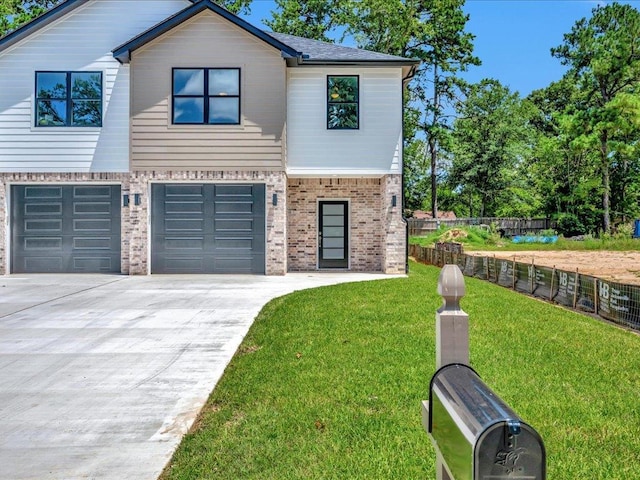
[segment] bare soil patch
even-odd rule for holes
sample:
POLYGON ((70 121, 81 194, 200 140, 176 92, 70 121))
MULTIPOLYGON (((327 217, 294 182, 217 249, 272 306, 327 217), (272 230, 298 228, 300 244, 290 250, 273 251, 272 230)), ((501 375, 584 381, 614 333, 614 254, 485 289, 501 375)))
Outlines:
POLYGON ((504 259, 511 259, 521 263, 533 263, 540 266, 553 267, 561 270, 570 271, 578 270, 582 274, 590 275, 608 280, 626 284, 640 285, 640 252, 586 251, 513 251, 507 252, 485 251, 475 251, 473 252, 464 252, 470 255, 493 257, 504 259))

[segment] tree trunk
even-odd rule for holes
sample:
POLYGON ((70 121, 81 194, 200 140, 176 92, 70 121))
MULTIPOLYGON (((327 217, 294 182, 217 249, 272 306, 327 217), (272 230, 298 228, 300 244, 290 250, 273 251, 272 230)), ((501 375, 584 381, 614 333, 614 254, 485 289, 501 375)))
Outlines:
POLYGON ((431 204, 432 218, 437 219, 438 215, 437 181, 437 142, 433 133, 438 121, 438 104, 439 96, 437 78, 437 65, 434 65, 434 79, 433 86, 434 90, 433 97, 433 113, 432 130, 429 136, 429 143, 431 159, 431 204))
POLYGON ((436 169, 437 167, 437 148, 435 139, 430 135, 429 141, 431 161, 431 206, 432 216, 435 220, 438 218, 437 183, 436 169))
POLYGON ((610 167, 608 153, 609 155, 608 146, 608 137, 606 129, 601 136, 601 148, 602 170, 603 196, 602 200, 603 212, 603 227, 604 233, 609 234, 611 230, 610 221, 610 167))

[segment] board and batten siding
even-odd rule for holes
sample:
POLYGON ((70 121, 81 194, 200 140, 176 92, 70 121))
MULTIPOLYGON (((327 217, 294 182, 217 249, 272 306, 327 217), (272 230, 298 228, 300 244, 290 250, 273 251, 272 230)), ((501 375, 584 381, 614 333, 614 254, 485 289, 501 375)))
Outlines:
POLYGON ((120 65, 112 56, 111 50, 190 4, 187 0, 93 0, 77 8, 55 22, 43 28, 17 44, 0 53, 0 172, 125 172, 129 170, 129 67, 120 65), (35 70, 66 71, 103 71, 103 124, 102 128, 58 127, 34 127, 35 70))
POLYGON ((309 67, 288 69, 287 126, 287 174, 291 176, 378 176, 401 173, 402 103, 402 69, 383 67, 360 68, 356 67, 309 67), (360 88, 359 119, 359 130, 328 130, 327 125, 327 75, 358 75, 360 88))
POLYGON ((283 171, 283 140, 286 110, 286 65, 279 51, 214 13, 205 11, 133 53, 131 63, 132 99, 132 125, 131 154, 133 170, 244 170, 283 171), (172 68, 241 68, 241 125, 172 125, 172 68))

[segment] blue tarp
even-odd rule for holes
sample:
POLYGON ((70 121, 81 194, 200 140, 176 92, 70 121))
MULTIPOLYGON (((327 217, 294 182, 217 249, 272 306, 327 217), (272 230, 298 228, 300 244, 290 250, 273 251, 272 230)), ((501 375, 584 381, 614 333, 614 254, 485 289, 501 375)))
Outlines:
POLYGON ((514 236, 512 240, 513 243, 543 243, 547 244, 556 243, 558 239, 558 236, 514 236))

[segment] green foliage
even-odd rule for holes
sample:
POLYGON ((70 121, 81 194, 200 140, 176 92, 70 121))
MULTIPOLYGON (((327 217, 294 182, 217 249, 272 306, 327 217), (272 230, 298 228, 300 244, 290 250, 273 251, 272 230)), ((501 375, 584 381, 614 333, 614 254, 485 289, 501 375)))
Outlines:
MULTIPOLYGON (((51 8, 62 2, 62 0, 2 0, 0 3, 0 36, 4 35, 37 17, 51 8)), ((214 2, 219 4, 234 13, 248 12, 252 0, 214 0, 214 2)))
POLYGON ((634 232, 634 225, 630 223, 621 224, 616 227, 616 231, 613 236, 613 238, 622 240, 631 238, 634 232))
POLYGON ((557 221, 557 226, 558 232, 566 237, 570 237, 584 234, 588 233, 585 226, 578 217, 578 216, 572 213, 563 213, 558 216, 557 221))
MULTIPOLYGON (((435 454, 420 421, 420 401, 427 399, 429 378, 435 371, 435 311, 443 302, 436 292, 438 269, 412 263, 409 278, 349 284, 297 292, 269 303, 260 314, 207 403, 191 432, 185 436, 162 480, 229 479, 414 479, 435 478, 435 454)), ((640 439, 634 426, 640 422, 640 412, 634 400, 640 387, 640 356, 619 354, 640 349, 640 337, 604 323, 473 278, 465 278, 466 293, 461 306, 470 316, 470 362, 489 386, 542 435, 547 451, 548 478, 556 480, 635 478, 640 439)))
POLYGON ((553 49, 552 54, 571 68, 566 76, 578 85, 577 108, 568 113, 567 123, 572 149, 596 156, 598 160, 598 167, 601 180, 602 206, 602 226, 606 234, 610 232, 612 177, 616 162, 625 157, 625 145, 636 143, 640 140, 640 101, 638 97, 638 85, 640 81, 640 13, 633 6, 615 3, 596 7, 589 19, 584 18, 576 22, 570 33, 564 35, 564 43, 553 49))
POLYGON ((50 8, 58 4, 61 0, 32 0, 28 1, 16 0, 3 0, 0 4, 0 36, 8 33, 25 23, 40 15, 50 8))
POLYGON ((312 39, 330 42, 329 34, 340 20, 340 0, 307 0, 303 2, 287 0, 275 0, 277 9, 271 12, 272 18, 263 22, 275 32, 284 33, 312 39))
POLYGON ((460 110, 462 116, 455 121, 452 138, 454 158, 449 178, 449 182, 464 196, 469 194, 479 196, 480 204, 476 211, 478 216, 495 216, 502 205, 508 204, 515 194, 521 193, 527 199, 522 188, 519 189, 514 181, 518 177, 519 161, 528 146, 528 135, 526 106, 520 99, 518 94, 513 92, 496 80, 486 79, 470 87, 470 91, 460 110))

